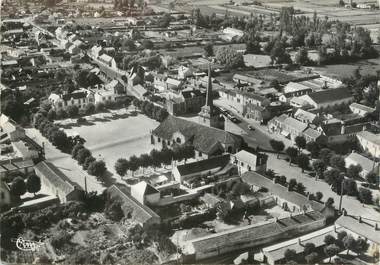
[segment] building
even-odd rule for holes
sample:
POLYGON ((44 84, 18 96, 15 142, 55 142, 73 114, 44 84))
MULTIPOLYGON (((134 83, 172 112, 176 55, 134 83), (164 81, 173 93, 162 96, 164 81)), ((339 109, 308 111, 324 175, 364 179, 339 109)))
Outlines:
POLYGON ((294 118, 304 123, 309 124, 313 124, 317 119, 317 114, 312 113, 308 111, 301 109, 297 109, 297 110, 294 115, 294 118))
POLYGON ((214 107, 213 104, 212 84, 211 75, 211 67, 209 64, 208 73, 208 82, 206 96, 206 104, 202 107, 200 113, 199 111, 198 117, 199 123, 206 126, 211 127, 222 129, 224 129, 224 119, 217 111, 214 107))
POLYGON ((189 90, 187 91, 183 91, 177 96, 172 97, 166 100, 166 108, 169 113, 176 116, 181 115, 193 113, 199 113, 199 110, 200 112, 202 106, 204 106, 206 99, 205 93, 200 91, 201 90, 189 90))
POLYGON ((205 158, 221 154, 226 152, 231 153, 237 152, 241 147, 243 143, 243 139, 241 137, 217 128, 208 127, 198 123, 175 117, 170 115, 158 127, 152 131, 152 143, 161 146, 167 146, 189 144, 193 146, 196 152, 196 157, 200 157, 205 158))
POLYGON ((90 90, 84 89, 82 87, 82 89, 71 92, 73 93, 61 94, 59 95, 54 93, 50 94, 50 95, 48 99, 50 103, 51 103, 54 109, 65 108, 69 106, 75 105, 79 108, 85 107, 88 103, 94 103, 95 101, 94 95, 90 90))
POLYGON ((366 152, 367 152, 371 155, 376 158, 380 158, 380 134, 375 134, 371 132, 367 131, 362 131, 358 133, 357 132, 356 136, 362 149, 366 152))
POLYGON ((178 69, 178 78, 181 79, 187 79, 185 78, 189 77, 193 75, 193 71, 192 71, 191 67, 182 66, 182 64, 178 69))
POLYGON ((249 119, 252 119, 261 123, 267 122, 269 118, 270 120, 271 115, 271 111, 266 107, 258 106, 259 105, 248 103, 250 104, 245 105, 245 107, 243 113, 244 116, 249 119))
POLYGON ((346 214, 344 214, 336 220, 335 225, 338 229, 343 229, 349 234, 356 238, 360 237, 366 240, 369 244, 369 249, 378 249, 380 244, 380 221, 370 220, 366 219, 359 216, 355 216, 346 214))
POLYGON ((253 248, 290 238, 321 228, 325 225, 325 218, 318 212, 312 211, 310 212, 304 213, 288 217, 270 220, 246 226, 236 228, 225 231, 204 236, 192 239, 187 241, 182 252, 190 261, 199 261, 236 251, 244 249, 253 248))
POLYGON ((33 161, 29 159, 25 160, 18 158, 17 159, 5 160, 0 162, 0 178, 6 177, 13 173, 17 172, 22 174, 26 176, 29 174, 34 172, 34 163, 33 161))
POLYGON ((302 134, 304 137, 307 143, 310 142, 325 143, 327 142, 327 138, 324 134, 317 130, 312 128, 307 128, 302 134))
POLYGON ((255 171, 265 173, 266 169, 267 156, 263 154, 257 153, 259 154, 255 154, 245 151, 246 150, 241 150, 235 154, 231 155, 231 163, 237 165, 240 174, 242 174, 248 171, 255 171))
POLYGON ((48 190, 51 194, 56 196, 60 201, 62 203, 66 203, 67 201, 78 200, 82 200, 84 196, 84 192, 82 188, 76 183, 72 181, 55 166, 51 162, 43 161, 35 165, 35 172, 37 176, 41 178, 41 184, 44 188, 44 190, 48 190))
POLYGON ((111 200, 119 202, 123 211, 124 215, 129 218, 141 225, 143 228, 148 229, 153 226, 159 225, 161 221, 160 217, 152 210, 146 205, 142 204, 130 195, 123 186, 113 185, 106 190, 106 196, 111 200))
POLYGON ((362 168, 362 172, 361 170, 360 175, 364 178, 368 173, 373 172, 380 173, 379 170, 379 164, 372 160, 358 153, 354 152, 350 153, 345 159, 345 164, 346 168, 348 168, 352 165, 360 165, 362 168))
POLYGON ((223 30, 223 35, 221 37, 225 40, 230 41, 234 40, 238 40, 244 35, 244 31, 234 28, 228 27, 224 29, 223 30))
POLYGON ((368 106, 357 103, 352 103, 350 106, 350 111, 351 109, 352 113, 358 114, 359 116, 364 117, 375 112, 375 108, 368 107, 368 106))
POLYGON ((180 183, 187 182, 195 178, 200 178, 206 176, 210 176, 223 173, 225 174, 229 174, 229 169, 231 168, 230 159, 230 154, 225 154, 227 155, 216 156, 206 159, 194 162, 181 165, 177 165, 172 171, 172 176, 173 174, 174 179, 180 183))
POLYGON ((312 92, 312 88, 309 87, 302 84, 293 82, 289 82, 283 89, 283 96, 282 94, 279 98, 280 101, 284 102, 288 102, 290 98, 297 97, 309 94, 312 92))
POLYGON ((131 186, 131 194, 136 200, 142 204, 147 205, 153 205, 157 204, 160 199, 160 192, 155 188, 151 185, 144 181, 142 181, 136 184, 132 185, 131 186))
POLYGON ((117 65, 115 59, 110 56, 106 54, 103 54, 98 57, 99 61, 100 61, 110 67, 116 70, 117 70, 117 65))
POLYGON ((347 88, 338 88, 334 89, 331 89, 323 90, 315 92, 305 95, 301 96, 301 99, 305 101, 311 106, 312 106, 317 109, 332 107, 342 104, 349 104, 353 101, 353 97, 350 92, 347 88))

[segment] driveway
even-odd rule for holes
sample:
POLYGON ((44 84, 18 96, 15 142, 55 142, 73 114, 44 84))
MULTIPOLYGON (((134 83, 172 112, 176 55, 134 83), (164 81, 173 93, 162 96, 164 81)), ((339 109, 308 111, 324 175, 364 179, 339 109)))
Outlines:
MULTIPOLYGON (((335 206, 338 210, 339 204, 340 196, 333 192, 328 184, 322 180, 316 180, 306 174, 302 173, 300 168, 295 165, 289 165, 289 162, 286 161, 284 155, 280 155, 280 159, 276 159, 276 154, 268 153, 268 159, 267 168, 274 170, 274 172, 280 175, 285 175, 288 179, 295 178, 298 182, 302 182, 306 188, 310 192, 315 193, 319 191, 323 193, 322 201, 324 201, 329 197, 333 197, 335 204, 335 206)), ((374 220, 380 220, 380 213, 374 210, 371 206, 361 204, 355 197, 344 195, 342 203, 342 208, 345 208, 349 214, 361 216, 367 218, 374 220)))

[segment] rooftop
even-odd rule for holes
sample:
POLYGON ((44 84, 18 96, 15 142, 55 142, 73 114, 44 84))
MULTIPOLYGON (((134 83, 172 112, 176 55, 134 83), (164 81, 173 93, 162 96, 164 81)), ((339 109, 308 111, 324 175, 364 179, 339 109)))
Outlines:
POLYGON ((323 103, 350 98, 352 97, 351 93, 350 92, 347 88, 339 88, 335 89, 331 89, 323 90, 311 93, 308 95, 312 100, 318 104, 319 103, 323 103))
POLYGON ((359 217, 352 216, 348 215, 342 215, 341 217, 336 220, 336 225, 346 228, 346 229, 355 233, 362 237, 366 238, 375 243, 380 244, 380 232, 379 227, 376 231, 375 226, 375 225, 380 226, 380 222, 378 220, 377 222, 369 220, 362 218, 361 222, 359 218, 359 217))
POLYGON ((229 163, 230 159, 230 155, 228 154, 226 155, 216 156, 206 159, 198 161, 177 166, 177 169, 181 175, 187 175, 195 173, 213 169, 219 167, 224 167, 229 163))

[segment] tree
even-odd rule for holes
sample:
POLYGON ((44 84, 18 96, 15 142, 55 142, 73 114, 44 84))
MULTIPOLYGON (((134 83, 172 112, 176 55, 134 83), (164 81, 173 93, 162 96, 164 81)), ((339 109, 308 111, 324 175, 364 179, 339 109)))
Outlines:
POLYGON ((347 255, 348 255, 350 250, 355 250, 356 245, 356 241, 355 240, 351 235, 348 235, 342 239, 344 247, 347 249, 347 255))
POLYGON ((378 177, 376 173, 374 172, 369 172, 365 177, 368 183, 372 184, 376 184, 377 182, 378 177))
POLYGON ((105 110, 105 106, 104 103, 100 102, 96 103, 95 107, 95 111, 97 112, 101 112, 105 110))
POLYGON ((105 172, 106 174, 107 169, 105 164, 104 161, 96 161, 96 160, 92 162, 89 165, 87 170, 90 175, 94 175, 95 176, 100 177, 104 175, 105 172))
POLYGON ((125 175, 128 168, 128 161, 126 159, 122 158, 121 158, 117 160, 115 164, 115 170, 120 176, 124 176, 125 175))
POLYGON ((88 103, 84 108, 85 112, 87 115, 91 115, 91 114, 95 113, 95 105, 92 103, 88 103))
POLYGON ((71 152, 72 158, 77 159, 78 152, 82 149, 84 148, 83 144, 79 143, 77 144, 73 147, 73 148, 71 152))
POLYGON ((229 46, 230 47, 222 47, 218 49, 216 54, 216 58, 220 63, 224 65, 228 68, 236 68, 244 66, 244 62, 243 55, 240 53, 236 52, 233 48, 229 46))
POLYGON ((295 186, 296 188, 297 182, 295 178, 293 178, 289 180, 288 187, 290 191, 294 190, 295 186))
POLYGON ((345 179, 343 185, 344 192, 348 195, 353 196, 357 195, 358 190, 357 189, 357 185, 355 180, 351 179, 345 179))
POLYGON ((311 254, 315 249, 315 244, 313 243, 306 243, 304 246, 304 251, 305 255, 311 254))
POLYGON ((298 182, 296 186, 296 191, 301 194, 302 194, 304 193, 306 189, 304 185, 300 182, 298 182))
POLYGON ((76 117, 78 115, 79 111, 78 107, 75 105, 69 105, 71 106, 67 106, 66 111, 67 112, 69 117, 72 118, 76 117))
POLYGON ((345 171, 345 161, 343 157, 339 155, 332 155, 330 159, 330 165, 335 168, 340 170, 341 171, 345 171))
POLYGON ((293 147, 289 147, 286 149, 286 153, 289 157, 289 164, 291 164, 296 157, 297 157, 298 153, 297 149, 293 147))
POLYGON ((279 158, 279 153, 283 151, 285 147, 284 143, 281 141, 279 141, 272 139, 270 140, 270 144, 273 149, 273 150, 277 152, 277 158, 279 158))
POLYGON ((326 200, 325 205, 328 206, 332 206, 334 203, 334 199, 331 197, 330 197, 326 200))
POLYGON ((315 198, 317 201, 321 201, 321 200, 323 197, 323 193, 318 191, 317 193, 316 191, 315 198))
POLYGON ((296 251, 292 249, 286 249, 284 253, 284 257, 287 262, 292 261, 294 261, 296 259, 297 255, 296 251))
POLYGON ((365 253, 368 249, 369 245, 367 241, 363 238, 359 237, 356 241, 355 246, 355 251, 357 251, 359 253, 365 253))
POLYGON ((133 172, 137 170, 140 166, 141 164, 139 159, 134 155, 130 157, 128 162, 129 166, 129 169, 133 172))
POLYGON ((331 261, 332 256, 333 256, 339 253, 340 250, 339 247, 333 244, 329 245, 327 245, 324 249, 325 254, 329 257, 329 264, 331 261))
POLYGON ((355 179, 359 178, 360 174, 360 173, 362 170, 362 169, 361 165, 357 164, 359 165, 353 165, 353 164, 349 166, 347 170, 347 177, 352 178, 350 179, 355 179))
POLYGON ((47 114, 47 117, 50 121, 54 121, 52 120, 56 119, 57 116, 55 110, 51 109, 50 109, 47 114))
POLYGON ((84 164, 86 158, 90 156, 92 156, 91 151, 85 148, 83 148, 79 150, 77 155, 76 158, 77 160, 80 165, 84 164))
POLYGON ((26 191, 26 186, 24 181, 23 178, 19 177, 16 177, 12 182, 10 188, 10 193, 14 196, 19 197, 25 193, 26 191))
POLYGON ((372 204, 373 202, 372 192, 368 189, 367 189, 360 187, 358 193, 358 198, 360 202, 367 204, 372 204))
POLYGON ((205 56, 209 57, 214 56, 214 50, 213 45, 212 43, 208 43, 204 46, 204 50, 205 56))
POLYGON ((308 65, 310 62, 308 55, 308 50, 306 48, 302 47, 301 47, 297 53, 295 57, 295 63, 299 65, 308 65))
POLYGON ((37 175, 33 174, 27 178, 26 185, 26 187, 27 191, 34 194, 40 190, 41 188, 41 181, 39 177, 37 175))
POLYGON ((323 174, 326 169, 326 165, 325 164, 322 160, 319 159, 315 160, 312 164, 312 166, 314 170, 316 173, 316 177, 323 178, 323 174))
POLYGON ((52 138, 52 142, 58 149, 62 149, 67 148, 69 144, 69 140, 65 132, 58 130, 59 131, 54 131, 54 132, 51 138, 52 138))
POLYGON ((305 261, 306 259, 307 264, 314 264, 318 262, 319 257, 318 253, 314 252, 311 253, 305 256, 305 261))
POLYGON ((329 165, 330 161, 331 156, 332 158, 333 153, 330 149, 326 148, 322 148, 320 152, 319 157, 325 164, 325 165, 329 165))
POLYGON ((337 169, 335 168, 331 168, 333 169, 326 170, 324 173, 324 177, 326 182, 330 185, 331 185, 335 184, 340 175, 340 171, 337 169))
POLYGON ((299 151, 302 149, 304 149, 306 146, 306 139, 302 136, 297 136, 295 139, 296 146, 298 147, 299 151))
POLYGON ((287 52, 284 45, 281 40, 277 40, 274 44, 274 45, 270 53, 270 54, 272 61, 277 63, 278 64, 291 64, 292 62, 290 55, 287 52))
POLYGON ((306 144, 306 150, 307 150, 312 154, 310 155, 314 158, 318 157, 320 149, 319 144, 313 141, 311 141, 306 144))
POLYGON ((56 118, 59 119, 63 119, 67 118, 68 114, 67 113, 63 108, 59 108, 56 113, 56 118))
POLYGON ((302 173, 305 172, 303 171, 309 167, 310 160, 308 156, 304 154, 302 154, 298 156, 297 161, 300 168, 301 166, 302 172, 302 173))

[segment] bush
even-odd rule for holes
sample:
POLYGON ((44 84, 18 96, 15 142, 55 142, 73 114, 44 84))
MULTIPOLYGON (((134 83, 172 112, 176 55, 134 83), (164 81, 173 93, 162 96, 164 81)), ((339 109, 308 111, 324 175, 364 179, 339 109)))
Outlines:
POLYGON ((76 117, 78 115, 79 111, 78 107, 75 105, 71 105, 66 108, 66 112, 67 112, 69 117, 72 118, 76 117))
POLYGON ((53 237, 51 240, 51 244, 54 248, 59 249, 61 249, 65 244, 69 243, 72 236, 71 234, 64 230, 59 233, 53 236, 53 237))

